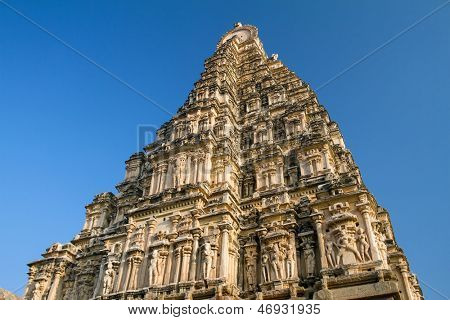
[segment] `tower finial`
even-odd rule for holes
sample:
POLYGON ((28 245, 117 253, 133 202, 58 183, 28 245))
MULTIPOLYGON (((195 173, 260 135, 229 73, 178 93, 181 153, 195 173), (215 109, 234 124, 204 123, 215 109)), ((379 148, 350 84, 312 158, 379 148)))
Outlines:
POLYGON ((234 24, 234 28, 242 27, 242 23, 241 22, 237 22, 234 24))

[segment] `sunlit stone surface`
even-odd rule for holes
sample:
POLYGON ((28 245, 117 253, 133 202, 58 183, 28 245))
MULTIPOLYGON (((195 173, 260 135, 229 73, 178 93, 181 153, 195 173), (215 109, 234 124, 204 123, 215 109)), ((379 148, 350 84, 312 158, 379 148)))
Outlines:
POLYGON ((53 244, 43 255, 43 259, 29 264, 29 281, 25 295, 26 299, 409 299, 423 299, 416 277, 410 271, 406 257, 397 245, 387 211, 379 205, 366 188, 350 152, 345 146, 339 127, 330 117, 308 85, 285 67, 276 55, 267 57, 255 27, 238 24, 219 41, 215 52, 205 63, 205 70, 177 114, 159 129, 157 140, 126 161, 125 179, 117 185, 118 194, 101 193, 87 206, 84 227, 69 244, 53 244))

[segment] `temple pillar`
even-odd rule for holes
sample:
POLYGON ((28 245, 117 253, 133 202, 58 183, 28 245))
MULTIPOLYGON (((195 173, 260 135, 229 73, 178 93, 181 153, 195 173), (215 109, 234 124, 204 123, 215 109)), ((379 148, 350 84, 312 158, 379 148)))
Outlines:
POLYGON ((371 255, 374 262, 375 261, 382 260, 382 258, 379 253, 378 248, 377 242, 375 236, 375 234, 372 227, 372 223, 370 214, 373 210, 368 206, 370 205, 365 204, 361 206, 357 204, 357 206, 361 213, 363 217, 364 222, 366 229, 366 233, 368 237, 370 248, 371 255))
POLYGON ((400 271, 402 277, 402 281, 404 286, 406 295, 408 300, 412 300, 414 299, 412 294, 408 277, 408 269, 406 265, 407 264, 402 264, 398 266, 398 270, 400 271))
POLYGON ((280 163, 278 166, 278 173, 277 173, 279 178, 278 181, 279 185, 282 186, 284 185, 284 176, 283 163, 280 163))
POLYGON ((163 284, 170 284, 171 282, 171 273, 172 267, 173 253, 173 249, 174 245, 173 244, 173 240, 169 240, 171 241, 170 243, 168 255, 165 268, 166 266, 164 277, 163 284))
POLYGON ((193 240, 192 253, 190 257, 189 279, 189 281, 195 281, 196 279, 197 260, 198 254, 198 243, 200 235, 201 234, 197 232, 193 234, 193 240))
POLYGON ((159 173, 158 168, 155 168, 153 172, 152 177, 151 193, 152 195, 156 193, 157 193, 159 181, 159 173))
POLYGON ((189 272, 190 260, 192 251, 192 247, 188 245, 185 245, 181 251, 182 257, 182 262, 180 274, 180 282, 185 282, 188 280, 189 276, 189 272))
POLYGON ((101 261, 101 263, 99 273, 96 284, 94 290, 93 297, 92 297, 93 299, 97 296, 101 295, 102 285, 104 274, 104 268, 106 261, 106 257, 103 257, 101 261))
POLYGON ((227 278, 228 274, 229 262, 229 228, 231 228, 230 224, 227 224, 220 226, 221 230, 221 246, 220 267, 220 272, 219 277, 222 278, 227 278))
POLYGON ((60 297, 58 297, 58 293, 60 289, 60 281, 62 276, 64 272, 64 266, 62 265, 60 265, 56 267, 54 279, 49 292, 47 300, 53 300, 60 299, 60 297))
POLYGON ((328 267, 328 263, 327 263, 325 247, 323 233, 322 227, 323 221, 323 214, 317 214, 312 217, 312 218, 315 224, 315 230, 316 228, 318 247, 319 251, 320 259, 319 258, 320 265, 318 269, 319 271, 328 267))
POLYGON ((177 247, 174 252, 175 254, 175 262, 173 278, 171 282, 172 283, 177 283, 179 282, 180 268, 182 253, 182 247, 178 246, 177 247))
POLYGON ((197 183, 198 171, 198 160, 199 162, 198 158, 194 158, 193 160, 194 164, 194 168, 192 174, 193 178, 192 179, 192 183, 195 184, 197 183))
POLYGON ((146 222, 146 226, 144 234, 144 256, 138 279, 138 287, 143 287, 145 283, 147 283, 145 280, 149 257, 148 259, 149 252, 148 254, 148 250, 150 239, 154 231, 156 224, 156 218, 152 218, 146 222))
POLYGON ((126 277, 122 276, 124 275, 124 270, 126 266, 126 252, 128 251, 130 240, 133 231, 132 227, 127 230, 127 236, 125 244, 123 249, 121 263, 119 267, 118 277, 118 281, 115 285, 114 291, 116 292, 122 290, 123 285, 126 281, 126 277))

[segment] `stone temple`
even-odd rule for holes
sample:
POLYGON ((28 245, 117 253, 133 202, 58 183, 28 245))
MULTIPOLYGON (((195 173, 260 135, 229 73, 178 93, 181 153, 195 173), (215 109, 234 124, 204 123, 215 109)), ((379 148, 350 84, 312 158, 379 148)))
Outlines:
POLYGON ((116 186, 118 193, 99 193, 86 208, 85 222, 81 230, 69 244, 54 243, 43 255, 43 259, 29 263, 29 279, 25 294, 28 299, 423 299, 421 288, 394 236, 388 212, 380 206, 364 184, 360 172, 344 142, 338 126, 329 116, 310 87, 279 61, 276 54, 268 57, 258 36, 257 27, 238 24, 221 38, 213 55, 205 61, 205 68, 185 102, 173 117, 158 130, 156 140, 127 160, 125 178, 116 186))

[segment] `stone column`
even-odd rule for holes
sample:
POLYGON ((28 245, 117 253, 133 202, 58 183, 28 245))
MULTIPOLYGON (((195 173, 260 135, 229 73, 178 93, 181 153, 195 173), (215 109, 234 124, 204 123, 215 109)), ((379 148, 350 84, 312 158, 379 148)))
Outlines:
POLYGON ((62 276, 64 272, 64 268, 63 265, 59 265, 58 267, 57 265, 55 272, 55 276, 48 295, 48 300, 53 300, 60 299, 57 294, 60 288, 60 281, 62 276))
POLYGON ((193 160, 194 164, 193 175, 192 183, 195 184, 197 183, 198 169, 198 158, 194 158, 193 160))
POLYGON ((211 160, 211 156, 208 154, 206 157, 204 166, 206 170, 204 172, 202 177, 203 179, 201 180, 205 180, 205 177, 207 182, 211 182, 211 171, 212 165, 211 160))
POLYGON ((123 275, 124 270, 126 262, 126 257, 128 249, 131 236, 133 231, 131 227, 127 231, 127 238, 123 249, 121 263, 119 267, 118 278, 118 280, 114 289, 115 292, 121 290, 123 286, 122 283, 126 282, 125 279, 126 279, 123 275))
POLYGON ((368 206, 370 205, 363 205, 358 208, 362 214, 370 246, 371 255, 374 261, 382 260, 382 258, 379 253, 378 248, 377 242, 375 236, 372 226, 370 214, 373 210, 368 206))
POLYGON ((201 182, 203 181, 203 177, 204 173, 203 174, 204 168, 204 160, 202 159, 198 159, 198 165, 197 176, 196 180, 197 182, 201 182))
POLYGON ((174 245, 173 244, 173 240, 170 240, 170 243, 168 256, 166 261, 165 272, 163 282, 163 284, 170 284, 171 282, 171 274, 173 255, 173 249, 174 245))
POLYGON ((127 271, 125 277, 124 289, 126 292, 129 288, 130 282, 130 278, 132 275, 132 267, 133 269, 132 259, 130 256, 127 260, 127 271))
POLYGON ((152 176, 152 181, 151 190, 151 194, 155 194, 156 193, 158 189, 159 179, 159 172, 157 167, 155 167, 152 176))
POLYGON ((177 283, 179 282, 180 266, 182 250, 182 247, 178 246, 177 247, 174 252, 175 254, 175 263, 173 279, 172 279, 171 283, 177 283))
POLYGON ((408 300, 412 300, 414 299, 412 294, 409 282, 408 275, 408 270, 406 265, 402 264, 398 266, 398 268, 401 274, 405 290, 406 295, 408 300))
POLYGON ((163 167, 161 169, 161 180, 159 188, 159 192, 160 192, 164 191, 166 181, 167 169, 167 165, 163 165, 163 167))
POLYGON ((148 263, 148 258, 149 252, 148 254, 149 240, 154 231, 156 224, 156 218, 152 218, 146 222, 146 227, 144 235, 144 257, 142 265, 138 279, 138 285, 145 286, 145 279, 148 263))
POLYGON ((238 283, 238 287, 242 290, 244 289, 244 257, 243 259, 244 254, 243 245, 244 247, 244 242, 240 242, 240 247, 239 251, 238 264, 237 273, 238 271, 238 280, 237 278, 238 283))
POLYGON ((224 224, 224 225, 219 226, 221 230, 221 246, 220 267, 220 278, 227 278, 228 274, 229 262, 229 228, 231 228, 232 227, 228 224, 224 224))
POLYGON ((186 160, 186 166, 185 181, 186 179, 185 183, 188 184, 191 182, 191 163, 192 157, 190 156, 188 156, 186 160))
POLYGON ((99 272, 99 276, 98 276, 96 285, 94 289, 93 297, 91 298, 95 299, 97 296, 101 295, 102 285, 104 273, 104 268, 106 261, 106 257, 103 257, 101 261, 100 269, 99 272))
POLYGON ((324 170, 331 169, 331 167, 329 159, 328 148, 326 147, 322 150, 323 160, 323 168, 324 170))
POLYGON ((278 177, 279 185, 282 186, 284 185, 284 176, 283 163, 280 163, 278 166, 278 177))
POLYGON ((194 234, 193 232, 193 242, 192 253, 190 259, 189 279, 189 281, 195 281, 196 279, 197 260, 198 254, 198 243, 200 235, 200 233, 199 232, 195 232, 194 234))
POLYGON ((323 220, 323 214, 317 213, 316 215, 312 216, 313 222, 314 220, 317 236, 318 246, 320 258, 320 262, 319 271, 328 267, 328 264, 326 259, 326 255, 324 241, 322 226, 323 220))
POLYGON ((192 248, 190 245, 185 245, 182 250, 182 262, 180 276, 180 282, 185 282, 188 280, 189 272, 189 267, 191 258, 192 248))

